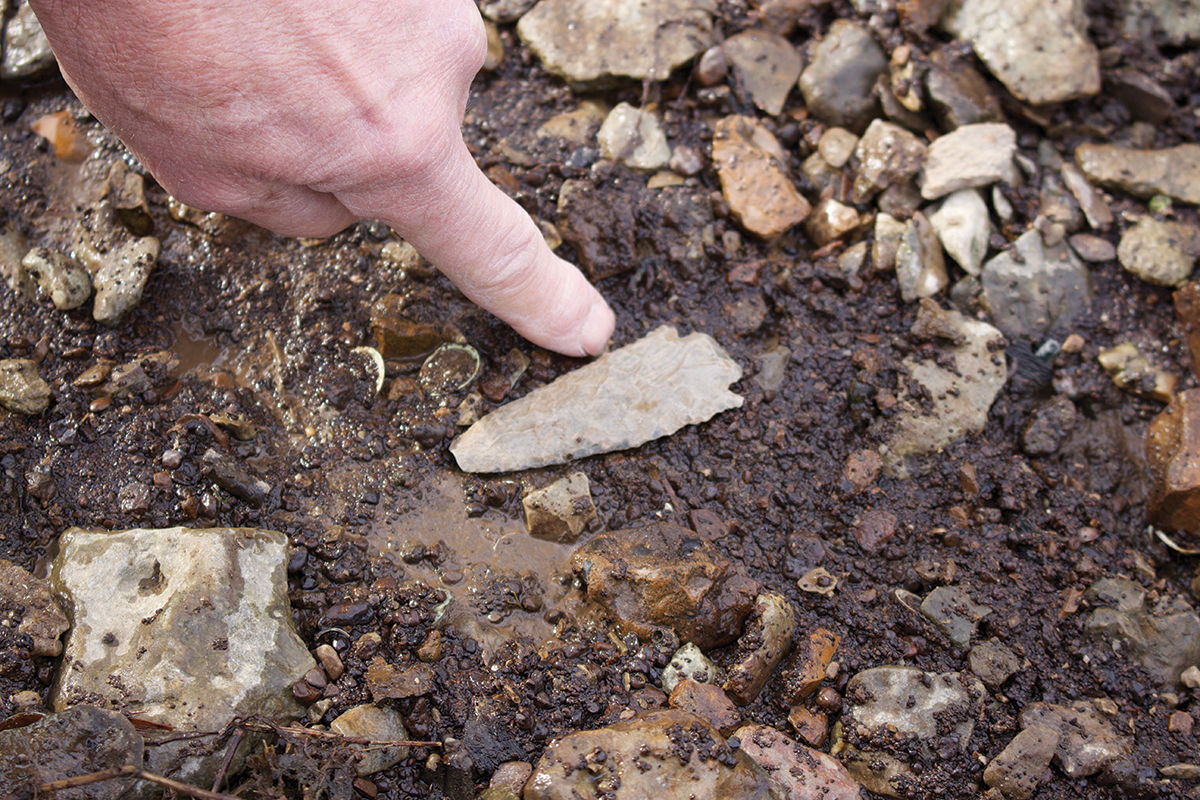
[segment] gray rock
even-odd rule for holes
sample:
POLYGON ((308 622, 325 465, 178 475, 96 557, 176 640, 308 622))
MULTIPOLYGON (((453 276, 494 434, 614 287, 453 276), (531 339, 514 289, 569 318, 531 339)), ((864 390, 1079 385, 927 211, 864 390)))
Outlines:
POLYGON ((721 554, 706 538, 691 530, 659 522, 644 528, 605 532, 594 537, 576 551, 571 564, 586 582, 586 596, 606 608, 625 630, 647 638, 660 628, 673 629, 681 641, 692 641, 701 649, 722 645, 737 637, 761 587, 745 573, 744 569, 721 554))
POLYGON ((50 386, 39 376, 36 363, 29 359, 0 359, 0 405, 14 412, 29 415, 41 414, 48 408, 51 397, 50 386))
MULTIPOLYGON (((330 731, 344 737, 370 740, 374 742, 404 741, 409 737, 399 713, 392 709, 368 704, 353 707, 335 718, 330 724, 330 731)), ((363 749, 354 767, 358 775, 365 776, 388 769, 406 758, 410 749, 406 746, 387 747, 363 749)))
POLYGON ((1068 242, 1074 252, 1084 261, 1092 263, 1101 263, 1115 260, 1117 256, 1117 250, 1108 240, 1092 234, 1081 233, 1068 237, 1068 242))
POLYGON ((1113 214, 1106 200, 1091 184, 1078 167, 1070 163, 1064 163, 1061 168, 1061 174, 1063 182, 1072 193, 1078 202, 1089 224, 1093 229, 1102 230, 1108 228, 1113 223, 1113 214))
POLYGON ((675 652, 667 665, 663 670, 661 680, 663 691, 670 695, 680 682, 685 680, 703 684, 716 684, 722 679, 723 671, 713 662, 692 642, 687 642, 675 652))
POLYGON ((675 68, 684 64, 714 43, 712 16, 715 10, 715 0, 542 0, 522 17, 517 26, 519 36, 541 60, 548 71, 576 83, 593 83, 616 77, 665 81, 675 68))
POLYGON ((934 200, 960 189, 984 186, 1001 181, 1012 183, 1015 179, 1013 161, 1016 145, 1015 132, 1008 125, 1000 123, 980 123, 961 127, 936 139, 927 149, 921 180, 922 196, 929 200, 934 200))
POLYGON ((778 34, 763 30, 747 30, 726 39, 722 46, 735 77, 757 107, 772 116, 781 113, 788 95, 800 76, 802 65, 800 54, 788 40, 778 34))
POLYGON ((875 271, 889 271, 894 269, 896 264, 896 256, 902 239, 907 228, 906 224, 886 213, 880 213, 876 217, 872 255, 875 271))
POLYGON ((920 611, 960 649, 967 650, 981 620, 992 613, 992 607, 975 603, 961 587, 941 586, 932 590, 921 604, 920 611))
POLYGON ((833 167, 818 150, 812 153, 802 162, 801 171, 804 176, 820 195, 832 194, 839 191, 843 181, 842 169, 833 167))
POLYGON ((746 753, 729 748, 719 731, 701 718, 680 710, 650 711, 634 719, 595 730, 572 733, 553 741, 542 756, 524 790, 523 800, 575 800, 602 796, 614 800, 642 800, 653 797, 704 798, 708 800, 782 800, 782 796, 746 753))
POLYGON ((1102 642, 1121 642, 1121 654, 1134 660, 1165 686, 1179 685, 1185 669, 1200 663, 1200 619, 1191 605, 1181 598, 1173 596, 1162 597, 1152 608, 1145 607, 1145 594, 1141 587, 1125 579, 1103 579, 1090 586, 1086 596, 1102 606, 1095 609, 1084 622, 1085 631, 1102 642))
POLYGON ((1073 194, 1069 192, 1062 181, 1055 174, 1047 172, 1043 177, 1039 198, 1039 215, 1050 222, 1059 224, 1065 232, 1072 233, 1079 230, 1083 224, 1083 216, 1080 206, 1073 194))
MULTIPOLYGON (((83 701, 101 701, 146 720, 167 724, 178 730, 220 730, 235 716, 257 714, 286 721, 302 714, 289 687, 316 665, 292 627, 287 591, 288 538, 279 533, 248 529, 171 529, 89 532, 74 528, 62 534, 50 579, 74 619, 50 702, 57 711, 83 701)), ((224 753, 199 757, 184 740, 156 746, 147 755, 147 769, 201 785, 211 782, 224 753)))
POLYGON ((538 0, 482 0, 479 5, 481 13, 490 20, 499 23, 508 23, 515 22, 535 5, 538 0))
POLYGON ((1021 662, 1014 652, 997 639, 993 638, 972 647, 968 654, 968 663, 972 672, 980 678, 986 686, 992 689, 998 689, 1014 674, 1020 670, 1021 662))
POLYGON ((1035 411, 1022 433, 1021 440, 1023 452, 1033 456, 1047 456, 1056 452, 1063 441, 1075 426, 1076 418, 1076 407, 1067 395, 1058 395, 1035 411))
POLYGON ((932 226, 924 215, 917 211, 908 222, 902 235, 895 255, 895 268, 901 296, 906 303, 934 296, 948 285, 949 280, 945 267, 942 247, 932 226))
POLYGON ((843 128, 834 126, 826 129, 817 143, 817 151, 829 166, 835 169, 841 169, 854 153, 859 140, 855 134, 843 128))
POLYGON ((778 391, 782 386, 787 376, 787 369, 792 352, 787 348, 782 346, 777 346, 758 355, 757 359, 760 366, 759 370, 754 376, 755 382, 766 392, 778 391))
POLYGON ((953 337, 947 340, 939 358, 919 361, 913 358, 904 359, 903 365, 912 380, 922 387, 926 400, 912 397, 903 387, 900 394, 894 431, 886 447, 885 458, 895 470, 905 456, 935 452, 966 435, 979 432, 985 427, 990 406, 1008 378, 1004 355, 1005 340, 999 331, 986 323, 968 318, 956 311, 944 311, 931 303, 922 307, 922 314, 937 315, 936 324, 953 337))
POLYGON ((24 238, 17 230, 0 230, 0 278, 11 290, 18 301, 32 298, 36 290, 36 285, 32 277, 28 273, 22 262, 28 251, 24 238))
POLYGON ((929 216, 929 220, 946 252, 970 275, 981 274, 983 260, 986 255, 992 228, 986 203, 978 189, 964 189, 953 193, 946 198, 936 212, 929 216))
POLYGON ((1057 750, 1060 739, 1058 731, 1050 727, 1035 725, 1026 728, 1015 736, 1009 743, 988 765, 984 772, 983 779, 988 786, 999 790, 1007 800, 1025 800, 1031 796, 1041 782, 1043 776, 1057 750))
POLYGON ((1096 94, 1100 88, 1099 53, 1087 36, 1087 18, 1081 0, 1056 0, 1049 2, 1034 0, 951 0, 940 25, 954 36, 970 41, 976 53, 992 73, 1020 100, 1037 105, 1060 102, 1096 94))
POLYGON ((1120 18, 1128 35, 1135 39, 1149 40, 1161 30, 1167 43, 1177 46, 1200 41, 1200 2, 1196 0, 1125 0, 1120 18))
POLYGON ((722 687, 729 696, 740 705, 748 705, 756 698, 781 661, 791 650, 796 623, 795 610, 786 598, 775 592, 765 592, 756 598, 753 614, 747 621, 743 635, 739 640, 734 662, 730 668, 722 687))
POLYGON ((908 131, 893 123, 875 119, 858 142, 854 152, 856 169, 852 190, 852 198, 855 203, 864 203, 891 185, 904 182, 915 176, 922 167, 927 147, 924 142, 908 131))
POLYGON ((1147 198, 1161 194, 1193 204, 1200 204, 1200 144, 1184 144, 1171 148, 1156 150, 1139 150, 1110 145, 1085 144, 1078 147, 1075 156, 1078 166, 1089 180, 1105 187, 1124 191, 1139 197, 1147 198))
MULTIPOLYGON (((1154 124, 1166 122, 1176 111, 1174 99, 1168 90, 1149 76, 1135 69, 1121 68, 1106 74, 1105 81, 1112 96, 1128 108, 1134 118, 1154 124)), ((1200 12, 1200 4, 1196 8, 1200 12)))
POLYGON ((141 237, 127 242, 106 253, 93 255, 87 260, 92 262, 92 280, 96 294, 93 307, 93 318, 105 325, 115 325, 140 302, 145 285, 158 257, 160 246, 158 239, 151 237, 141 237))
POLYGON ((634 343, 608 353, 597 360, 483 417, 450 446, 460 468, 468 472, 501 472, 544 466, 596 454, 629 448, 673 433, 685 425, 703 422, 721 411, 742 406, 742 398, 725 388, 741 377, 741 369, 710 336, 696 332, 682 339, 673 328, 663 326, 634 343))
POLYGON ((128 719, 119 713, 86 705, 79 705, 56 714, 50 714, 29 725, 0 732, 0 773, 3 777, 5 796, 15 798, 51 796, 58 800, 120 800, 128 796, 136 781, 129 778, 118 778, 58 792, 39 794, 36 789, 41 784, 66 778, 125 766, 142 767, 143 741, 128 719))
POLYGON ((21 263, 26 272, 36 278, 39 287, 59 310, 69 310, 79 307, 90 297, 92 290, 92 280, 86 269, 62 254, 45 248, 35 248, 26 254, 21 263))
POLYGON ((31 653, 37 656, 56 657, 62 653, 61 635, 70 627, 70 623, 52 594, 48 583, 32 575, 22 568, 8 561, 0 560, 0 609, 22 609, 18 632, 30 637, 32 641, 31 653))
POLYGON ((863 129, 877 111, 878 105, 873 93, 876 80, 887 69, 887 57, 866 27, 856 22, 840 19, 834 21, 825 37, 814 46, 810 63, 800 76, 799 85, 810 113, 824 122, 857 131, 863 129))
POLYGON ((860 672, 850 679, 846 689, 849 711, 842 719, 847 745, 841 759, 852 775, 871 791, 893 797, 911 796, 905 786, 936 786, 942 769, 953 769, 956 762, 961 766, 969 756, 971 735, 982 714, 986 690, 977 679, 961 673, 927 673, 913 667, 883 666, 860 672), (907 761, 916 753, 932 766, 917 775, 907 761))
POLYGON ((1141 219, 1122 234, 1117 250, 1118 259, 1125 269, 1146 282, 1163 286, 1178 287, 1187 281, 1191 274, 1196 259, 1200 254, 1200 230, 1192 225, 1179 222, 1161 221, 1148 216, 1141 219))
POLYGON ((1019 720, 1022 728, 1044 727, 1057 731, 1060 737, 1053 759, 1069 777, 1076 779, 1093 775, 1116 762, 1128 759, 1131 753, 1130 739, 1118 735, 1109 723, 1103 719, 1089 702, 1077 701, 1067 705, 1032 703, 1023 710, 1019 720))
POLYGON ((671 151, 664 132, 656 116, 649 112, 641 110, 623 102, 617 105, 608 115, 598 133, 598 140, 602 156, 607 159, 620 161, 635 169, 656 170, 666 165, 670 159, 671 151))
POLYGON ((55 59, 49 43, 34 13, 27 0, 17 0, 15 12, 7 16, 3 31, 3 59, 0 63, 0 80, 20 79, 33 77, 55 66, 55 59))
POLYGON ((698 84, 703 87, 714 87, 724 81, 727 75, 729 66, 728 59, 721 45, 715 45, 704 52, 697 61, 694 73, 698 84))
POLYGON ((983 300, 997 326, 1010 337, 1034 340, 1056 330, 1067 330, 1091 305, 1091 287, 1087 268, 1078 260, 1065 243, 1050 247, 1044 246, 1041 232, 1030 230, 1017 239, 1011 251, 1000 253, 985 264, 982 274, 983 300))
POLYGON ((536 538, 563 543, 574 542, 590 521, 596 517, 597 511, 591 496, 588 476, 581 472, 575 472, 550 484, 544 488, 531 491, 522 499, 526 528, 536 538))
POLYGON ((1004 120, 1003 112, 986 79, 964 59, 949 57, 944 50, 939 50, 931 55, 929 67, 925 75, 925 87, 930 106, 937 116, 943 130, 951 130, 966 125, 985 122, 999 122, 1004 120))
POLYGON ((841 763, 830 755, 797 743, 774 728, 758 724, 750 724, 737 729, 734 735, 739 739, 741 751, 747 754, 767 772, 772 782, 778 785, 782 797, 798 800, 861 800, 860 788, 841 763))

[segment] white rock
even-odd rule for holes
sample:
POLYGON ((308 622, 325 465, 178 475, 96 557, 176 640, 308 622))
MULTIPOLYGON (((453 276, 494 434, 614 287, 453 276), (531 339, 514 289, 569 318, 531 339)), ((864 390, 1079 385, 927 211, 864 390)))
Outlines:
POLYGON ((662 128, 654 114, 635 108, 627 103, 620 103, 610 112, 597 134, 602 156, 607 159, 620 161, 633 168, 651 170, 663 168, 670 161, 671 151, 662 128))
POLYGON ((647 441, 672 434, 685 425, 700 423, 725 410, 742 406, 743 399, 726 388, 741 377, 743 371, 710 336, 696 332, 682 339, 674 329, 664 325, 637 342, 605 354, 595 361, 486 415, 450 445, 460 469, 469 472, 502 472, 545 466, 596 454, 635 447, 647 441))
POLYGON ((21 263, 23 267, 30 275, 35 276, 42 291, 59 310, 69 310, 79 307, 90 297, 92 290, 92 282, 87 270, 60 253, 44 248, 35 248, 27 253, 21 263))
POLYGON ((927 149, 921 179, 921 195, 928 200, 934 200, 960 189, 990 185, 998 181, 1015 182, 1013 159, 1016 147, 1016 137, 1012 127, 1002 123, 979 123, 961 127, 936 139, 927 149))
POLYGON ((691 642, 687 642, 678 649, 662 672, 662 689, 669 695, 680 681, 686 680, 707 684, 718 684, 722 675, 720 668, 704 654, 698 646, 691 642))
POLYGON ((983 260, 986 255, 991 229, 987 206, 980 192, 974 189, 964 189, 954 193, 945 199, 939 209, 930 216, 929 220, 947 253, 970 275, 980 275, 983 260))
POLYGON ((900 239, 895 258, 895 268, 901 296, 906 303, 935 295, 947 286, 949 282, 941 246, 929 220, 918 211, 908 222, 900 239))

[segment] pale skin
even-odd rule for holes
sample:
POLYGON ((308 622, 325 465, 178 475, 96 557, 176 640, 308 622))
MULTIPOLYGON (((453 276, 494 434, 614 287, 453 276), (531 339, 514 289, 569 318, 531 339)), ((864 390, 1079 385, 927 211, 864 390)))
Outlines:
POLYGON ((482 19, 470 0, 31 0, 69 84, 88 109, 129 147, 167 191, 190 206, 240 217, 284 236, 328 236, 363 218, 381 219, 417 248, 474 302, 495 314, 535 344, 572 356, 600 354, 612 333, 613 311, 577 268, 553 254, 528 214, 487 179, 471 156, 460 134, 470 83, 484 61, 486 42, 482 19))

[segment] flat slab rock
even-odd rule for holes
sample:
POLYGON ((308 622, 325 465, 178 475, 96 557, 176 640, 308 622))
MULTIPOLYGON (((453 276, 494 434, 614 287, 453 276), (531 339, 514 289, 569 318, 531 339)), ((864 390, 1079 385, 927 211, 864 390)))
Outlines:
MULTIPOLYGON (((62 535, 50 582, 74 619, 50 701, 56 711, 83 702, 105 705, 183 730, 221 729, 235 715, 258 714, 277 719, 293 719, 302 712, 289 687, 316 664, 292 627, 286 575, 289 548, 283 533, 251 529, 178 529, 141 529, 112 532, 70 529, 62 535)), ((204 758, 192 757, 186 740, 148 752, 147 769, 200 783, 211 781, 224 753, 204 758)))
POLYGON ((481 473, 513 471, 564 463, 583 457, 635 447, 652 440, 673 434, 685 425, 706 421, 719 412, 741 406, 744 399, 727 388, 741 377, 742 370, 711 337, 697 332, 681 338, 673 327, 663 326, 636 342, 614 351, 484 416, 454 442, 450 448, 462 471, 481 473))
POLYGON ((1139 150, 1110 145, 1085 144, 1078 147, 1075 155, 1078 166, 1090 181, 1112 189, 1119 189, 1139 197, 1148 198, 1159 193, 1190 203, 1200 204, 1200 144, 1184 144, 1172 148, 1156 150, 1139 150))

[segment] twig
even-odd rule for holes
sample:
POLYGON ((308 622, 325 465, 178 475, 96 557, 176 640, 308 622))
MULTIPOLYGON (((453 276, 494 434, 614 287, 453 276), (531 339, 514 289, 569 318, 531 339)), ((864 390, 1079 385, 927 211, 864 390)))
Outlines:
POLYGON ((222 783, 224 781, 237 750, 246 736, 244 729, 239 729, 232 735, 220 767, 211 785, 211 790, 215 792, 219 791, 222 783))
POLYGON ((145 781, 168 788, 180 794, 200 800, 240 800, 237 796, 207 790, 181 783, 172 779, 147 772, 133 765, 127 765, 42 784, 38 787, 38 792, 54 792, 120 778, 127 777, 145 781))

